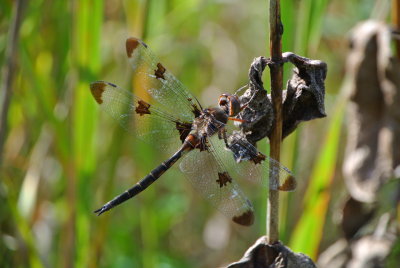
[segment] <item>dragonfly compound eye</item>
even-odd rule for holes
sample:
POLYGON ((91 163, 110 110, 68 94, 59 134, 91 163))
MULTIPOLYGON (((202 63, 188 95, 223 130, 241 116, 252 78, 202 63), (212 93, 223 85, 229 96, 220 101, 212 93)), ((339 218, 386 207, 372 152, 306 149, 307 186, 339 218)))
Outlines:
POLYGON ((221 109, 222 109, 230 116, 236 116, 240 111, 240 103, 238 98, 236 95, 226 94, 222 94, 219 99, 219 101, 218 103, 221 109))
POLYGON ((218 101, 219 106, 225 106, 227 104, 228 100, 228 95, 226 94, 222 94, 219 98, 219 103, 218 101))

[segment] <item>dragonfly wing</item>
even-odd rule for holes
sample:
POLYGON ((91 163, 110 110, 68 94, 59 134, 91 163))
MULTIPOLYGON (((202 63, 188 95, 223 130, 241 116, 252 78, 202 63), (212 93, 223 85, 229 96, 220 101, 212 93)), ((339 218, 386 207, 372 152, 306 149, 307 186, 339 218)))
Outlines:
POLYGON ((198 150, 193 150, 184 158, 180 164, 180 169, 187 177, 191 182, 195 189, 200 193, 215 207, 235 222, 242 225, 248 226, 252 224, 254 220, 254 214, 252 204, 245 196, 227 170, 222 164, 220 160, 216 158, 212 152, 213 148, 211 146, 206 150, 202 151, 198 150))
POLYGON ((296 179, 291 171, 277 161, 261 153, 251 144, 240 135, 235 133, 228 138, 229 150, 232 155, 230 158, 231 165, 236 165, 236 171, 243 177, 258 184, 275 190, 286 191, 293 191, 296 189, 297 185, 296 179), (268 179, 272 177, 277 175, 279 179, 277 182, 268 179))
POLYGON ((163 147, 167 148, 171 146, 179 147, 190 130, 191 126, 190 122, 185 122, 163 111, 141 99, 130 92, 111 83, 103 81, 97 81, 90 85, 92 94, 99 105, 104 110, 120 123, 123 128, 132 133, 137 137, 149 143, 156 143, 159 147, 163 147))
POLYGON ((177 109, 184 120, 190 120, 199 114, 201 107, 195 98, 176 77, 164 67, 146 44, 142 40, 135 38, 128 38, 126 42, 126 49, 129 60, 134 72, 134 86, 136 91, 146 91, 152 98, 163 106, 164 110, 173 114, 177 113, 177 109))

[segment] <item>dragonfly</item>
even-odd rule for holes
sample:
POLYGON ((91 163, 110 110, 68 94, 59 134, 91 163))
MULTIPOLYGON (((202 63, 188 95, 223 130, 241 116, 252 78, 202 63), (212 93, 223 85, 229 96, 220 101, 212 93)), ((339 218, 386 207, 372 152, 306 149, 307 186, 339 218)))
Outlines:
POLYGON ((143 191, 159 178, 179 160, 182 173, 187 177, 197 191, 205 197, 210 203, 234 222, 244 226, 252 225, 254 221, 254 209, 252 204, 239 187, 234 178, 243 177, 251 180, 276 190, 287 191, 293 191, 296 187, 296 180, 291 171, 273 159, 261 153, 235 131, 228 133, 227 126, 230 121, 244 123, 237 115, 247 106, 240 103, 239 97, 235 94, 223 94, 219 97, 217 107, 203 108, 201 104, 171 72, 170 73, 141 39, 131 37, 126 40, 126 51, 128 59, 133 69, 133 79, 134 91, 145 93, 142 98, 112 83, 104 81, 98 81, 91 83, 90 88, 95 101, 124 128, 138 138, 156 145, 162 148, 173 146, 176 150, 170 157, 152 170, 132 187, 105 204, 94 212, 99 215, 132 198, 143 191), (265 175, 269 176, 277 174, 280 178, 275 184, 268 181, 265 175))

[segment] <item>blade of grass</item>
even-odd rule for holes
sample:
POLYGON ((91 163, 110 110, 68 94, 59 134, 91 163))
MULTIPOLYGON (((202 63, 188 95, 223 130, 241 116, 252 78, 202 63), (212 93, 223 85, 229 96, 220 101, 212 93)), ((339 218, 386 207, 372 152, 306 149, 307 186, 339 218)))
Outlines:
MULTIPOLYGON (((140 210, 140 227, 143 246, 143 250, 141 255, 142 259, 142 265, 145 267, 157 267, 160 262, 158 254, 155 254, 159 249, 160 242, 159 241, 157 225, 157 217, 155 211, 151 209, 140 210)), ((158 30, 164 29, 159 25, 165 21, 166 6, 165 1, 160 1, 147 0, 145 9, 146 13, 142 31, 144 40, 152 36, 152 34, 156 34, 156 28, 158 24, 158 30)), ((146 161, 137 157, 135 161, 139 166, 146 167, 147 171, 137 172, 137 174, 145 175, 155 164, 155 153, 153 150, 149 152, 143 152, 146 156, 146 161), (152 162, 154 164, 147 165, 152 162)), ((153 206, 155 202, 154 201, 156 197, 156 188, 151 186, 151 189, 147 189, 145 194, 142 197, 142 202, 148 206, 153 206)), ((136 143, 136 147, 140 148, 140 144, 136 143)), ((132 85, 135 83, 132 80, 132 85)), ((142 95, 145 96, 145 95, 142 91, 142 95)))
MULTIPOLYGON (((282 14, 285 24, 285 33, 283 37, 283 45, 286 51, 296 51, 296 53, 309 53, 315 56, 322 34, 322 27, 327 1, 312 1, 309 3, 306 1, 299 2, 295 1, 284 1, 282 4, 282 14), (297 9, 296 5, 301 5, 297 9), (295 18, 298 19, 297 24, 295 18), (311 16, 307 14, 312 14, 311 16)), ((302 127, 299 127, 296 131, 286 138, 283 144, 284 152, 282 162, 295 172, 298 170, 297 162, 299 150, 298 152, 299 138, 301 135, 302 127)), ((284 242, 290 236, 290 232, 293 228, 292 222, 294 222, 294 213, 290 213, 291 207, 289 205, 292 195, 282 195, 281 202, 281 216, 282 222, 281 226, 282 234, 281 238, 284 242)), ((285 78, 288 79, 291 74, 291 69, 294 66, 286 65, 285 72, 285 78)))
POLYGON ((8 40, 6 48, 5 59, 5 63, 2 69, 2 82, 0 85, 0 152, 0 166, 2 166, 3 147, 5 140, 7 132, 7 122, 8 112, 12 91, 12 84, 16 67, 17 51, 18 46, 20 25, 21 25, 23 9, 25 5, 25 0, 17 0, 15 6, 14 13, 12 19, 9 29, 8 40))
POLYGON ((311 174, 310 184, 306 193, 304 201, 304 207, 302 215, 293 233, 290 243, 290 248, 295 251, 300 251, 315 259, 318 253, 318 248, 322 237, 324 225, 329 203, 331 197, 330 188, 332 184, 335 173, 335 169, 338 158, 338 151, 346 101, 342 98, 338 98, 335 110, 332 115, 324 141, 311 174))
MULTIPOLYGON (((101 60, 100 47, 101 42, 100 38, 102 26, 103 12, 103 1, 96 1, 85 0, 74 2, 73 10, 75 24, 73 28, 73 46, 72 50, 73 62, 79 71, 79 80, 74 93, 74 105, 72 127, 72 146, 75 157, 72 169, 76 169, 76 183, 72 180, 68 181, 67 191, 68 204, 76 204, 70 207, 69 217, 71 218, 70 225, 74 225, 76 229, 76 241, 71 241, 70 247, 67 251, 76 253, 76 267, 87 267, 90 261, 91 249, 90 225, 92 214, 92 202, 89 193, 91 190, 90 183, 94 178, 90 175, 94 173, 96 156, 94 137, 96 122, 94 119, 96 111, 94 103, 90 94, 89 85, 94 79, 94 74, 100 70, 100 64, 101 60), (76 222, 72 219, 76 216, 76 222)), ((70 226, 70 236, 75 237, 74 227, 70 226)), ((74 259, 73 254, 70 258, 74 259)))
POLYGON ((307 56, 315 54, 318 48, 319 42, 321 38, 322 29, 324 16, 327 5, 327 1, 325 0, 320 1, 316 0, 306 0, 299 3, 298 14, 297 18, 298 18, 296 30, 295 45, 295 49, 296 53, 303 56, 307 56))
MULTIPOLYGON (((14 260, 13 264, 20 264, 19 268, 20 267, 27 267, 24 265, 28 265, 28 267, 37 268, 41 268, 46 266, 41 261, 39 253, 36 247, 36 239, 33 235, 30 224, 20 215, 19 210, 17 206, 17 201, 18 197, 15 193, 9 192, 5 201, 8 203, 8 207, 10 210, 11 217, 10 222, 15 223, 17 231, 16 232, 18 236, 22 238, 26 251, 27 257, 27 261, 25 258, 25 254, 18 256, 18 260, 14 260)), ((13 188, 14 180, 8 176, 3 177, 5 183, 9 188, 13 188)), ((0 260, 0 264, 2 264, 4 260, 0 260)))
MULTIPOLYGON (((284 34, 282 37, 282 43, 283 51, 294 51, 294 39, 297 27, 296 20, 298 13, 296 7, 298 3, 297 1, 290 0, 281 2, 281 15, 284 26, 284 34)), ((287 167, 294 172, 296 171, 296 162, 298 150, 298 131, 294 131, 291 135, 284 139, 282 146, 282 150, 281 162, 287 167)), ((290 213, 291 194, 280 194, 280 209, 279 213, 280 217, 280 224, 279 228, 280 234, 280 240, 285 244, 288 240, 290 233, 291 224, 290 213)), ((286 64, 284 66, 284 82, 292 75, 292 70, 293 66, 286 64)))

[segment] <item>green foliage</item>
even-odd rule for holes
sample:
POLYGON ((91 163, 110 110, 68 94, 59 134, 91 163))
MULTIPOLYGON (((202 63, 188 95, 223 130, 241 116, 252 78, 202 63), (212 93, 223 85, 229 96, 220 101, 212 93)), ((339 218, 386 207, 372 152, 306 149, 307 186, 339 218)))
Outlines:
MULTIPOLYGON (((89 83, 96 80, 108 80, 128 89, 132 87, 124 47, 126 36, 143 37, 165 64, 205 105, 214 105, 219 94, 225 91, 232 92, 246 84, 249 65, 254 57, 268 54, 267 1, 153 1, 49 1, 38 0, 26 2, 17 51, 18 57, 8 118, 9 130, 5 145, 0 184, 0 267, 214 267, 238 259, 265 229, 265 191, 239 181, 255 205, 257 218, 254 228, 236 227, 220 215, 196 194, 176 169, 172 170, 140 196, 97 218, 91 211, 132 185, 169 155, 137 141, 125 132, 98 109, 89 91, 89 83), (204 238, 209 230, 218 234, 227 232, 227 239, 221 247, 204 238)), ((282 231, 283 242, 291 241, 295 249, 315 257, 324 238, 322 234, 330 203, 330 187, 335 171, 341 127, 342 111, 331 104, 339 89, 345 48, 344 35, 357 20, 369 16, 366 12, 354 15, 354 10, 336 1, 321 1, 292 1, 282 1, 282 18, 284 25, 283 50, 327 61, 330 67, 327 83, 327 119, 305 124, 285 142, 282 161, 296 172, 300 186, 298 192, 283 196, 282 231), (348 16, 346 22, 330 36, 333 28, 342 20, 341 16, 348 16), (313 135, 326 138, 308 140, 306 133, 316 130, 313 135), (307 238, 311 229, 319 235, 307 238)), ((4 53, 15 1, 0 0, 0 62, 4 67, 4 53)), ((288 67, 284 76, 291 75, 288 67)))
POLYGON ((346 101, 342 98, 338 98, 333 111, 329 125, 321 148, 317 155, 317 160, 310 175, 309 185, 303 200, 303 209, 302 216, 297 225, 293 233, 289 246, 292 250, 302 252, 314 259, 318 256, 319 245, 323 238, 323 230, 329 209, 329 204, 331 196, 333 180, 335 176, 336 166, 338 159, 340 137, 346 101))

